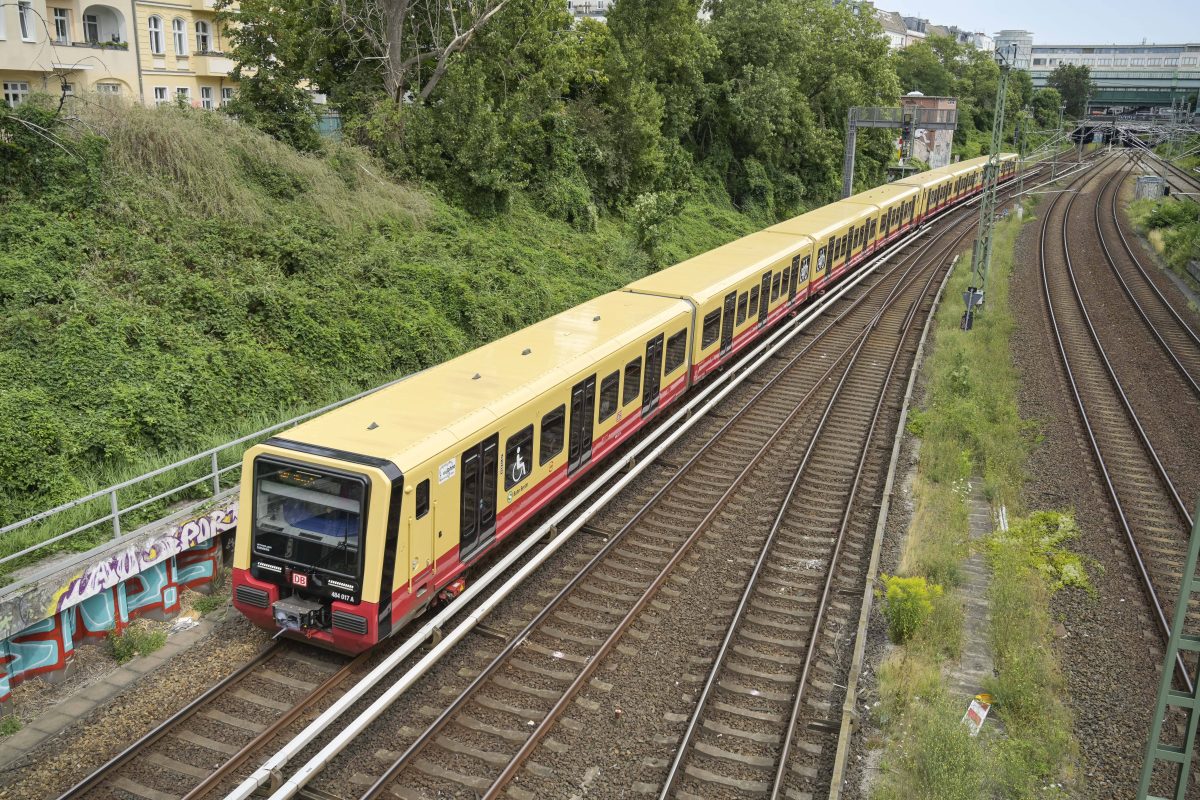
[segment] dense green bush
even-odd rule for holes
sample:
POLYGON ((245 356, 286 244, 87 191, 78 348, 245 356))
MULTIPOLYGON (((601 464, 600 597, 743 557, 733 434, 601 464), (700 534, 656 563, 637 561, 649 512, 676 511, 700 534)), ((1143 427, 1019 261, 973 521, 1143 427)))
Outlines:
POLYGON ((888 624, 889 637, 894 643, 903 644, 911 638, 934 610, 934 601, 942 595, 942 587, 936 584, 929 584, 923 576, 904 577, 881 574, 880 580, 883 585, 883 612, 888 624))
MULTIPOLYGON (((433 364, 642 276, 651 266, 631 221, 600 216, 563 222, 532 207, 538 200, 513 192, 502 215, 482 219, 388 178, 384 165, 354 147, 330 147, 325 154, 305 155, 226 117, 178 109, 76 110, 93 134, 71 129, 47 107, 29 103, 16 111, 0 110, 3 215, 0 219, 0 504, 2 525, 112 482, 433 364), (28 120, 51 132, 53 139, 26 135, 28 120), (54 173, 24 182, 36 166, 54 173)), ((676 206, 657 234, 664 259, 682 259, 758 227, 713 193, 676 206)), ((588 216, 571 188, 547 189, 588 216)))

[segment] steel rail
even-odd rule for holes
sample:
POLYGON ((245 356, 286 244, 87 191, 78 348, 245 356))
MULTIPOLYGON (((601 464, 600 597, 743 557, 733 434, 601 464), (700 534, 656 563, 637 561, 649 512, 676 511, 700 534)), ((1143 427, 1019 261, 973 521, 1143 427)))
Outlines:
POLYGON ((304 698, 216 769, 199 784, 186 794, 181 800, 196 800, 207 795, 241 766, 254 754, 310 708, 312 704, 321 699, 335 689, 366 662, 371 655, 371 651, 361 653, 329 677, 304 698))
MULTIPOLYGON (((659 796, 663 800, 669 797, 681 776, 683 765, 725 662, 726 658, 758 583, 802 480, 806 475, 823 432, 869 338, 865 335, 860 337, 854 353, 829 399, 784 497, 755 563, 718 651, 697 699, 695 707, 679 744, 659 796)), ((906 315, 889 370, 883 381, 875 415, 862 450, 845 518, 849 518, 849 512, 874 429, 874 422, 884 401, 894 368, 906 342, 910 321, 936 273, 934 269, 918 297, 906 315)), ((829 563, 827 578, 819 601, 796 698, 802 697, 815 640, 819 633, 847 526, 842 525, 836 538, 834 552, 829 563)), ((798 713, 797 704, 782 737, 783 748, 779 763, 786 763, 788 746, 798 713)), ((770 797, 777 796, 782 773, 777 772, 770 797)), ((880 310, 868 327, 868 333, 876 328, 884 309, 880 310)), ((960 243, 965 236, 964 232, 950 247, 960 243)), ((946 253, 944 249, 935 262, 941 261, 946 253)))
MULTIPOLYGON (((1039 258, 1043 288, 1052 329, 1070 388, 1080 414, 1084 429, 1095 456, 1131 555, 1135 563, 1148 599, 1159 623, 1160 631, 1169 636, 1170 626, 1158 596, 1109 470, 1083 399, 1081 390, 1070 365, 1070 360, 1054 308, 1049 282, 1046 253, 1046 242, 1048 238, 1049 220, 1061 197, 1059 195, 1049 206, 1043 218, 1039 243, 1039 258)), ((1178 658, 1176 666, 1190 693, 1192 682, 1182 658, 1178 658)), ((1068 214, 1064 213, 1062 229, 1064 256, 1068 259, 1066 243, 1066 233, 1068 214)), ((1087 179, 1086 175, 1075 183, 1087 179)))
MULTIPOLYGON (((736 492, 751 471, 767 455, 771 442, 767 443, 746 466, 719 501, 679 548, 635 605, 626 615, 584 667, 556 704, 546 715, 511 759, 480 800, 496 800, 581 689, 591 678, 601 662, 616 645, 620 638, 673 572, 676 566, 736 492)), ((898 283, 867 326, 858 334, 856 352, 859 352, 881 317, 903 290, 898 283)), ((803 399, 772 438, 779 436, 804 405, 803 399)), ((844 383, 853 363, 846 368, 836 393, 844 383)), ((812 395, 829 374, 828 370, 808 396, 812 395)), ((813 435, 812 443, 820 433, 819 428, 813 435)), ((902 281, 914 267, 910 266, 902 281)), ((826 413, 833 408, 831 401, 826 413)), ((926 248, 932 247, 933 241, 926 248)))
MULTIPOLYGON (((869 295, 863 294, 844 310, 809 342, 717 431, 703 447, 686 463, 635 514, 576 574, 508 644, 362 796, 363 800, 371 800, 380 796, 388 784, 415 759, 466 703, 500 667, 533 630, 551 614, 561 603, 634 528, 670 489, 679 483, 711 448, 717 445, 728 431, 820 341, 843 319, 867 299, 869 295)), ((736 489, 804 407, 803 399, 778 427, 684 543, 679 548, 660 575, 668 574, 693 542, 734 494, 736 489)), ((820 380, 816 381, 804 400, 815 393, 852 347, 853 343, 836 357, 820 380)), ((894 267, 892 272, 898 271, 903 264, 916 259, 932 245, 928 246, 894 267)), ((623 632, 637 612, 631 612, 616 630, 623 632)), ((608 648, 602 647, 588 664, 598 663, 608 648)), ((652 595, 643 595, 634 608, 640 610, 652 595)), ((553 721, 556 713, 553 709, 545 718, 553 721)), ((651 587, 655 589, 662 583, 656 580, 651 587)))
MULTIPOLYGON (((891 363, 881 389, 880 398, 874 412, 856 468, 855 474, 837 536, 837 542, 830 564, 806 653, 798 687, 784 735, 775 777, 769 796, 771 800, 778 800, 782 795, 792 740, 799 722, 800 712, 817 643, 833 586, 836 568, 854 508, 854 500, 860 488, 869 450, 900 358, 917 316, 918 310, 940 269, 932 269, 925 285, 910 307, 891 363)), ((968 232, 954 243, 960 247, 968 232)), ((949 269, 951 265, 945 264, 941 269, 949 269)))
POLYGON ((1110 208, 1110 213, 1122 244, 1127 254, 1149 286, 1186 334, 1200 348, 1200 334, 1179 314, 1174 305, 1170 303, 1150 277, 1149 272, 1133 250, 1126 237, 1119 219, 1117 204, 1117 194, 1115 191, 1111 197, 1110 208))
POLYGON ((69 800, 80 797, 99 786, 112 772, 130 761, 140 752, 157 741, 181 722, 209 703, 213 699, 238 682, 260 665, 273 658, 283 645, 276 640, 264 648, 250 661, 212 686, 192 701, 127 747, 91 774, 62 794, 58 800, 69 800))
MULTIPOLYGON (((1106 193, 1115 181, 1117 186, 1110 194, 1113 216, 1113 222, 1119 230, 1116 213, 1116 200, 1121 183, 1126 173, 1126 168, 1120 168, 1103 184, 1093 207, 1093 219, 1098 238, 1106 260, 1128 298, 1153 337, 1173 364, 1185 382, 1189 384, 1196 395, 1200 397, 1200 385, 1183 364, 1178 355, 1168 343, 1163 334, 1154 323, 1118 267, 1106 240, 1101 226, 1100 211, 1106 193)), ((1161 294, 1134 257, 1132 259, 1147 283, 1168 310, 1174 313, 1161 294)), ((1194 332, 1187 330, 1195 337, 1194 332)), ((1200 338, 1196 342, 1200 346, 1200 338)))
MULTIPOLYGON (((111 759, 61 796, 58 800, 73 800, 84 796, 100 787, 107 779, 203 708, 241 682, 259 667, 278 656, 287 645, 279 641, 274 641, 259 652, 256 656, 234 672, 224 678, 111 759)), ((320 699, 339 685, 367 659, 370 653, 364 653, 344 665, 268 726, 183 796, 180 800, 195 800, 207 794, 239 767, 267 742, 320 699)))
MULTIPOLYGON (((1143 427, 1140 419, 1134 410, 1096 331, 1078 285, 1069 251, 1069 235, 1068 216, 1079 194, 1071 194, 1067 203, 1061 232, 1063 237, 1065 261, 1074 296, 1081 310, 1083 319, 1107 373, 1147 454, 1153 462, 1178 511, 1187 524, 1189 530, 1192 525, 1191 511, 1181 497, 1143 427)), ((1096 203, 1101 202, 1098 194, 1096 203)))

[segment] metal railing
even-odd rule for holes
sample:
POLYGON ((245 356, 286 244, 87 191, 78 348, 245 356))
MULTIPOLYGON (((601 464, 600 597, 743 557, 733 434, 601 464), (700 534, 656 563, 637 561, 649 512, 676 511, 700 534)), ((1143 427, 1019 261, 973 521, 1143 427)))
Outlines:
MULTIPOLYGON (((210 502, 222 493, 222 476, 241 468, 240 452, 235 462, 221 467, 222 455, 226 455, 248 443, 256 443, 274 433, 398 383, 410 376, 405 376, 396 380, 276 424, 127 480, 67 502, 19 521, 0 527, 0 538, 18 530, 54 519, 64 513, 108 497, 108 513, 98 514, 64 532, 51 535, 17 552, 0 557, 0 565, 6 564, 106 523, 111 523, 113 540, 122 537, 122 518, 133 512, 211 481, 212 495, 172 510, 172 515, 187 512, 210 502), (140 498, 123 507, 118 493, 130 490, 157 477, 188 466, 206 463, 207 472, 149 497, 140 498)), ((231 492, 234 486, 228 486, 224 491, 231 492)))

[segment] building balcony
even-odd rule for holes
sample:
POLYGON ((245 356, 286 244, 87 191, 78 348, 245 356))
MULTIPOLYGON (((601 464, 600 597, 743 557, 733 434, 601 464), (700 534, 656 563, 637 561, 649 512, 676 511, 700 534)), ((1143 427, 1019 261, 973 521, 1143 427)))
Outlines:
POLYGON ((189 59, 191 68, 197 76, 227 77, 234 67, 233 61, 222 53, 218 52, 208 51, 209 52, 192 54, 189 59))

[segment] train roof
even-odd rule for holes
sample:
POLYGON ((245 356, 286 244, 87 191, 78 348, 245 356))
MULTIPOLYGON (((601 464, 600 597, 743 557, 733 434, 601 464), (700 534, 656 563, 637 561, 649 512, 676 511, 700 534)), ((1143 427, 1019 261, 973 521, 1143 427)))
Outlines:
POLYGON ((795 235, 805 235, 819 242, 832 235, 849 224, 854 224, 875 212, 860 204, 839 201, 773 225, 765 230, 778 234, 795 235))
POLYGON ((840 202, 862 205, 870 205, 880 209, 885 205, 897 201, 901 201, 918 193, 919 187, 901 183, 891 183, 858 193, 840 202))
POLYGON ((760 231, 716 248, 629 284, 625 290, 675 297, 688 297, 703 307, 713 296, 726 294, 734 284, 784 261, 789 263, 794 256, 811 247, 812 241, 808 237, 764 232, 760 231))
POLYGON ((632 341, 639 341, 690 308, 682 300, 613 291, 431 368, 281 433, 280 438, 389 460, 402 470, 409 470, 448 447, 476 435, 482 428, 494 429, 496 420, 516 407, 546 393, 632 341))

